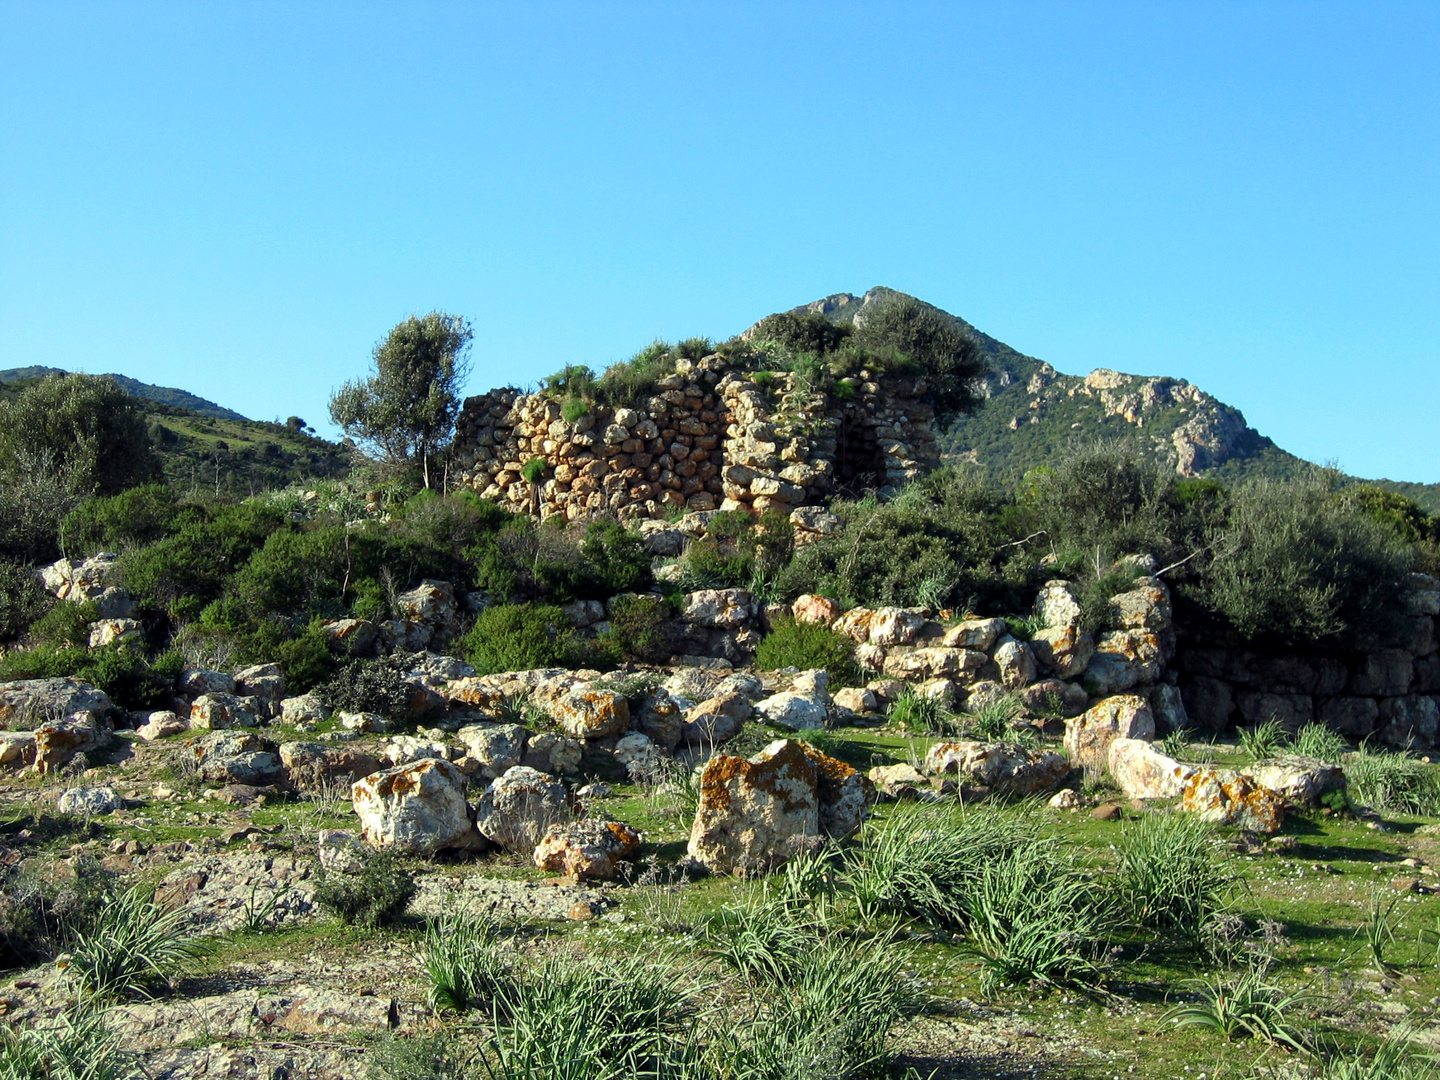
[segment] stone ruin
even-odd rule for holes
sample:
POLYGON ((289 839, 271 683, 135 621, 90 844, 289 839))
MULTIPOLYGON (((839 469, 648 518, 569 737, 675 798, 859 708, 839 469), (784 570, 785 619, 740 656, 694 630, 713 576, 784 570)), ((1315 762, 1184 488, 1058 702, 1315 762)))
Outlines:
POLYGON ((633 407, 594 406, 573 421, 565 421, 558 396, 505 388, 467 399, 457 425, 455 451, 460 483, 514 511, 575 521, 606 514, 625 522, 664 518, 678 511, 791 509, 819 504, 833 495, 901 485, 938 466, 940 457, 923 379, 861 371, 851 394, 816 391, 790 372, 761 373, 739 370, 717 354, 695 361, 679 360, 673 373, 656 380, 653 395, 633 407), (533 486, 521 471, 539 458, 544 470, 533 486))

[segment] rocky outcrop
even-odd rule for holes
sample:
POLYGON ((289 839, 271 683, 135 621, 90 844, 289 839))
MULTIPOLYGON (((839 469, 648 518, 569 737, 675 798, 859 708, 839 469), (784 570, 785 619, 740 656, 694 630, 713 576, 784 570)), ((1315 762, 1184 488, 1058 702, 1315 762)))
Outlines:
POLYGON ((1070 762, 1057 753, 998 742, 946 741, 932 744, 924 760, 924 773, 936 777, 953 776, 962 784, 1005 795, 1028 796, 1050 791, 1066 780, 1071 770, 1070 762))
POLYGON ((1153 716, 1146 699, 1133 695, 1121 695, 1104 699, 1081 715, 1066 721, 1064 745, 1070 761, 1079 767, 1098 770, 1108 767, 1111 742, 1117 739, 1152 740, 1156 734, 1153 716))
POLYGON ((549 826, 534 852, 534 863, 541 869, 565 874, 576 879, 613 880, 619 875, 622 862, 634 859, 641 848, 641 835, 628 825, 613 821, 586 820, 549 826))
POLYGON ((352 784, 351 792, 354 809, 360 819, 365 840, 377 847, 394 847, 407 852, 429 855, 441 849, 475 847, 475 825, 465 798, 466 782, 464 774, 448 761, 430 758, 375 773, 352 784))

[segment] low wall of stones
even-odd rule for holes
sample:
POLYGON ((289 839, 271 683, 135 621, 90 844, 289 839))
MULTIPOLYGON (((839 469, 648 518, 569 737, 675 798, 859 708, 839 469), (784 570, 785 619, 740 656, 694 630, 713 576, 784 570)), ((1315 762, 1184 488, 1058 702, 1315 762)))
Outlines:
POLYGON ((1367 652, 1273 651, 1219 646, 1182 635, 1172 664, 1188 714, 1195 721, 1220 731, 1232 725, 1253 725, 1274 718, 1292 731, 1305 723, 1317 722, 1356 739, 1371 737, 1398 748, 1424 749, 1435 745, 1440 709, 1440 639, 1435 620, 1440 614, 1440 580, 1414 573, 1402 598, 1404 614, 1394 633, 1367 652))
POLYGON ((923 380, 905 378, 872 379, 863 371, 844 401, 832 394, 814 393, 789 373, 761 374, 734 370, 718 355, 695 361, 678 361, 675 372, 657 381, 654 394, 638 408, 592 407, 586 414, 568 422, 556 397, 502 389, 467 399, 458 422, 454 456, 461 483, 515 511, 576 521, 607 514, 623 521, 664 518, 679 510, 784 510, 817 504, 837 491, 900 485, 939 465, 939 455, 923 380), (544 468, 533 485, 523 477, 526 466, 539 458, 544 468))

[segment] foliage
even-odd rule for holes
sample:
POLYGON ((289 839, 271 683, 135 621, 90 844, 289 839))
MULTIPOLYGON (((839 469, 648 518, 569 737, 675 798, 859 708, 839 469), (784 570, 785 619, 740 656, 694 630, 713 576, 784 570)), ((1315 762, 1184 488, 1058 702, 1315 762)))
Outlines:
POLYGON ((573 655, 574 630, 564 612, 555 605, 498 605, 486 609, 478 616, 472 630, 457 644, 465 658, 482 674, 565 665, 573 655))
POLYGON ((1397 591, 1413 560, 1412 552, 1388 527, 1377 523, 1340 494, 1336 474, 1316 470, 1292 483, 1258 482, 1235 490, 1224 524, 1211 526, 1210 543, 1216 548, 1207 584, 1211 601, 1244 635, 1273 637, 1293 645, 1341 640, 1358 643, 1368 634, 1384 633, 1395 616, 1397 591))
POLYGON ((1301 1050, 1305 1049, 1295 1014, 1307 999, 1304 994, 1287 992, 1270 980, 1268 965, 1254 964, 1230 976, 1196 980, 1193 985, 1197 999, 1194 1003, 1174 1006, 1161 1018, 1180 1027, 1197 1027, 1212 1030, 1232 1040, 1238 1037, 1253 1037, 1301 1050))
POLYGON ((793 529, 785 513, 771 508, 756 519, 743 512, 724 511, 716 514, 710 519, 705 536, 691 542, 682 563, 681 587, 687 591, 715 588, 747 588, 754 592, 768 592, 770 582, 788 563, 793 553, 794 541, 793 529))
POLYGON ((615 597, 609 605, 608 620, 610 626, 608 641, 623 658, 652 663, 660 663, 668 660, 674 651, 674 641, 669 629, 669 605, 663 598, 652 594, 629 594, 615 597))
POLYGON ((1240 748, 1257 761, 1264 760, 1275 756, 1283 750, 1289 741, 1289 734, 1279 722, 1272 718, 1246 728, 1240 728, 1237 732, 1240 748))
POLYGON ((495 952, 496 928, 493 923, 462 914, 455 914, 430 923, 426 929, 420 955, 421 972, 429 986, 426 997, 427 1004, 434 1009, 464 1012, 476 1002, 491 1003, 507 974, 507 969, 495 952))
POLYGON ((399 717, 408 714, 414 690, 405 677, 413 668, 413 657, 402 652, 376 659, 353 661, 340 667, 328 681, 314 691, 329 708, 351 712, 372 712, 388 717, 399 717))
POLYGON ((838 350, 854 333, 853 327, 833 322, 819 314, 786 312, 770 315, 755 325, 753 337, 756 341, 772 342, 793 353, 806 352, 822 356, 838 350))
POLYGON ((793 666, 801 670, 824 669, 836 680, 852 679, 856 671, 853 657, 855 645, 852 639, 820 623, 799 621, 788 616, 773 620, 769 633, 763 638, 756 652, 755 665, 759 670, 777 670, 793 666))
POLYGON ((1342 736, 1320 723, 1309 723, 1302 726, 1293 738, 1293 748, 1297 754, 1333 764, 1339 764, 1350 747, 1342 736))
POLYGON ((1367 742, 1361 744, 1357 752, 1345 764, 1348 795, 1357 803, 1380 813, 1409 813, 1440 817, 1440 771, 1408 754, 1373 747, 1367 742))
POLYGON ((72 947, 70 967, 85 989, 98 996, 122 996, 146 991, 207 951, 205 946, 182 931, 183 908, 166 906, 157 899, 155 886, 142 881, 121 892, 110 895, 93 922, 78 933, 72 947))
POLYGON ((60 528, 62 546, 82 556, 101 550, 115 552, 146 546, 174 533, 181 522, 203 516, 203 512, 198 506, 182 504, 173 489, 165 484, 147 484, 108 496, 97 496, 87 499, 66 517, 60 528))
POLYGON ((1134 925, 1176 935, 1193 945, 1200 942, 1207 924, 1224 903, 1234 878, 1221 864, 1217 843, 1207 823, 1191 815, 1148 813, 1124 829, 1119 850, 1120 863, 1117 887, 1127 917, 1134 925))
POLYGON ((848 344, 858 349, 883 353, 897 350, 923 372, 928 389, 927 397, 941 423, 955 416, 977 411, 983 401, 975 384, 988 368, 974 338, 959 327, 954 319, 932 306, 902 294, 893 294, 867 310, 848 344))
POLYGON ((116 642, 93 650, 80 646, 40 645, 31 649, 13 651, 0 656, 0 680, 71 677, 94 684, 106 693, 119 708, 132 710, 151 709, 167 703, 184 662, 178 653, 167 651, 151 659, 142 647, 131 642, 116 642))
POLYGON ((533 486, 541 480, 548 465, 545 458, 537 456, 531 458, 525 462, 521 469, 521 475, 525 482, 533 486))
POLYGON ((0 641, 12 640, 21 636, 52 607, 53 601, 43 588, 34 570, 29 566, 0 560, 0 641))
POLYGON ((161 466, 150 445, 144 417, 138 403, 110 378, 73 374, 48 377, 23 389, 17 396, 0 402, 0 475, 13 476, 44 470, 66 478, 66 486, 76 494, 110 495, 159 478, 161 466))
POLYGON ((140 1065, 122 1050, 120 1041, 106 1026, 103 1012, 91 1003, 81 1001, 53 1020, 34 1023, 23 1029, 8 1027, 0 1034, 0 1076, 8 1080, 137 1080, 148 1075, 140 1065))
POLYGON ((473 333, 469 324, 459 316, 433 311, 422 317, 411 316, 392 329, 386 339, 376 345, 372 355, 375 374, 366 380, 347 382, 330 399, 330 417, 349 434, 379 452, 389 464, 404 467, 419 465, 424 477, 424 487, 430 488, 430 459, 450 438, 461 403, 459 393, 468 370, 466 355, 473 333))
POLYGON ((957 719, 939 696, 921 693, 908 685, 889 706, 888 715, 892 725, 904 730, 920 734, 935 735, 950 734, 957 723, 957 719))
POLYGON ((1409 1023, 1394 1026, 1385 1040, 1368 1057, 1360 1050, 1337 1051, 1327 1054, 1318 1080, 1436 1080, 1440 1075, 1440 1063, 1431 1055, 1422 1054, 1412 1038, 1415 1032, 1409 1023))
POLYGON ((964 719, 967 726, 981 739, 987 741, 999 741, 1013 735, 1012 722, 1022 714, 1022 707, 1018 699, 1012 694, 1005 694, 967 713, 964 719))
POLYGON ((317 880, 315 895, 316 903, 347 925, 354 924, 369 928, 376 928, 395 925, 402 919, 416 891, 414 879, 393 854, 381 851, 368 854, 362 869, 355 873, 333 873, 322 870, 317 880))

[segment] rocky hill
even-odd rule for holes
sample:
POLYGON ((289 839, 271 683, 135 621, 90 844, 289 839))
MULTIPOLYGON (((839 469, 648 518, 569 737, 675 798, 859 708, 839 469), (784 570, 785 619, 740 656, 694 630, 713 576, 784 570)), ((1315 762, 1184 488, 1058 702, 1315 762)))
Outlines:
MULTIPOLYGON (((248 420, 243 415, 182 389, 151 385, 117 373, 108 373, 105 377, 110 378, 129 394, 166 405, 185 409, 202 416, 228 420, 243 421, 248 420)), ((55 375, 68 374, 64 369, 37 365, 28 367, 0 370, 0 384, 14 384, 55 375)))
MULTIPOLYGON (((988 404, 974 416, 958 420, 942 435, 941 446, 948 459, 972 462, 996 483, 1009 484, 1077 442, 1111 438, 1132 441, 1186 477, 1206 476, 1226 482, 1289 475, 1307 464, 1249 426, 1240 410, 1211 396, 1186 380, 1163 376, 1139 376, 1100 368, 1084 376, 1065 375, 1046 361, 1025 355, 947 312, 957 325, 976 339, 992 370, 983 387, 988 404)), ((842 292, 794 309, 796 313, 821 314, 838 323, 853 322, 893 290, 877 286, 860 296, 842 292)), ((1432 512, 1440 511, 1440 485, 1381 480, 1372 482, 1407 495, 1432 512)))

